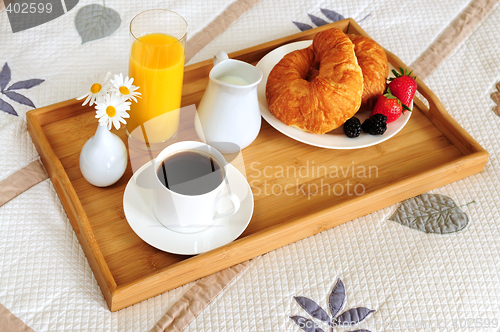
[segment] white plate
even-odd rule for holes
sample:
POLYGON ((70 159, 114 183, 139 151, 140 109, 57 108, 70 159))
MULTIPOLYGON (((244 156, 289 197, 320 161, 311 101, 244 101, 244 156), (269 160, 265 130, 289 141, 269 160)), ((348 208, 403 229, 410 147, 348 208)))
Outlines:
MULTIPOLYGON (((261 59, 256 66, 263 71, 263 78, 258 87, 258 96, 262 116, 269 124, 282 133, 298 141, 314 146, 333 149, 354 149, 368 147, 382 142, 392 137, 400 131, 408 121, 412 112, 406 112, 400 116, 397 120, 388 124, 386 132, 382 135, 371 135, 363 132, 358 138, 349 138, 344 134, 342 126, 326 134, 311 134, 288 126, 276 118, 269 110, 266 98, 266 86, 269 73, 278 62, 287 54, 295 50, 305 48, 311 45, 312 41, 308 40, 284 45, 270 52, 261 59)), ((355 115, 362 122, 369 117, 369 112, 361 112, 355 115)), ((409 108, 413 109, 413 101, 409 108)), ((390 70, 394 68, 390 64, 390 70)))
POLYGON ((131 228, 140 238, 155 248, 171 253, 185 255, 192 255, 202 253, 224 245, 233 241, 247 228, 253 213, 254 205, 253 196, 249 185, 244 176, 233 166, 229 164, 227 177, 231 191, 239 197, 241 202, 240 208, 234 215, 218 220, 215 224, 200 232, 187 234, 172 231, 161 225, 154 215, 152 208, 152 202, 153 190, 143 188, 136 183, 136 179, 149 167, 151 167, 151 161, 141 167, 128 182, 125 190, 123 203, 125 216, 131 228))

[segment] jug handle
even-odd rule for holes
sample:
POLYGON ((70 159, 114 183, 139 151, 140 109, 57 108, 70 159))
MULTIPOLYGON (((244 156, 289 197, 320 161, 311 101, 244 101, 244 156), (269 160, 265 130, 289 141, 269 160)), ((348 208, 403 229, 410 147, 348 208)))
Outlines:
POLYGON ((221 62, 225 60, 229 59, 227 53, 223 51, 220 51, 216 53, 213 58, 213 65, 215 66, 221 62))

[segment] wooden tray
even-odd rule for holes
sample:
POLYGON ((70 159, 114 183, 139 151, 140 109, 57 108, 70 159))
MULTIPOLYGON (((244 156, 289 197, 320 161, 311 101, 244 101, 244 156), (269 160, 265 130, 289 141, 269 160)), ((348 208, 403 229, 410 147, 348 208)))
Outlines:
MULTIPOLYGON (((28 112, 27 117, 29 132, 44 163, 111 311, 116 311, 197 279, 411 197, 479 172, 484 168, 489 154, 450 117, 436 97, 421 81, 417 80, 419 93, 428 101, 429 107, 415 98, 413 115, 403 130, 394 137, 378 145, 358 150, 331 150, 314 147, 296 141, 280 133, 263 121, 259 136, 251 146, 243 150, 248 180, 252 185, 255 201, 255 211, 249 226, 239 239, 227 245, 196 256, 181 256, 160 251, 142 241, 132 230, 125 219, 122 205, 123 191, 132 174, 130 164, 122 180, 108 188, 95 188, 83 179, 78 164, 80 150, 87 139, 96 132, 95 109, 81 106, 81 101, 70 100, 28 112), (338 195, 326 191, 317 193, 312 189, 326 186, 335 189, 344 188, 344 194, 338 195), (354 184, 362 184, 365 190, 363 195, 352 195, 354 184), (271 193, 274 184, 288 189, 288 193, 277 194, 278 187, 271 193), (280 169, 302 171, 299 175, 280 173, 280 169), (324 169, 339 170, 337 176, 326 175, 324 169), (367 173, 364 177, 357 173, 364 168, 367 173), (349 180, 351 184, 351 196, 347 191, 349 180), (354 167, 356 172, 352 173, 348 167, 354 167)), ((289 42, 311 39, 318 32, 335 26, 349 33, 367 35, 352 19, 348 19, 233 53, 229 57, 255 64, 268 52, 289 42)), ((212 61, 208 60, 185 67, 183 106, 197 104, 202 96, 207 84, 212 61)), ((389 61, 396 67, 406 67, 397 57, 388 52, 389 61)), ((120 129, 117 134, 126 142, 125 129, 120 129)))

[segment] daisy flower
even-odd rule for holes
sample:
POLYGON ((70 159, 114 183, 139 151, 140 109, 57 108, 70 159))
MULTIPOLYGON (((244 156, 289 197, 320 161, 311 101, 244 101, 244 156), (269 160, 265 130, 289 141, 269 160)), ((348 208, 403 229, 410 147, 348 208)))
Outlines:
POLYGON ((99 119, 99 125, 107 125, 109 131, 113 124, 116 129, 120 129, 120 122, 126 124, 124 118, 128 118, 130 116, 127 112, 130 108, 131 102, 125 101, 121 95, 113 94, 112 95, 106 94, 106 95, 103 101, 98 101, 95 107, 97 111, 95 117, 99 119))
POLYGON ((134 78, 129 78, 127 75, 124 79, 121 73, 119 75, 115 75, 114 78, 110 80, 111 84, 110 92, 112 92, 123 96, 125 100, 131 99, 135 102, 137 102, 136 96, 140 98, 141 93, 136 91, 139 87, 132 85, 134 78))
POLYGON ((86 81, 85 85, 86 93, 82 96, 75 99, 80 100, 86 98, 82 105, 83 106, 89 103, 89 106, 91 106, 98 101, 103 100, 108 91, 110 86, 108 80, 111 74, 110 71, 106 73, 102 73, 98 74, 91 78, 86 81))

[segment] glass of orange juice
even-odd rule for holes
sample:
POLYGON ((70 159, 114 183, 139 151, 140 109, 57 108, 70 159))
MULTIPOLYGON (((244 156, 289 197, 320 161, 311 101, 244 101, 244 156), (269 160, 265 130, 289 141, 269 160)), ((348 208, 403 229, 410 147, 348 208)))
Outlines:
POLYGON ((139 146, 166 145, 174 141, 178 132, 185 57, 185 50, 187 30, 187 23, 181 16, 171 10, 156 9, 143 12, 134 17, 130 24, 130 30, 132 43, 129 58, 129 76, 134 78, 133 84, 140 87, 141 99, 131 105, 126 127, 129 138, 129 143, 135 143, 139 146))

